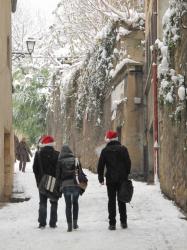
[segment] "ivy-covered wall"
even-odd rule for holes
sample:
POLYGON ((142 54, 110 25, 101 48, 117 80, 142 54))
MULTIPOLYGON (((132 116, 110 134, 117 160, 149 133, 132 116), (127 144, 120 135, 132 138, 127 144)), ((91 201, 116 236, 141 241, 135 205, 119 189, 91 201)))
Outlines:
POLYGON ((165 17, 164 30, 163 42, 162 46, 158 45, 160 49, 160 62, 158 75, 160 87, 159 90, 159 113, 160 117, 159 122, 160 148, 159 169, 160 182, 162 191, 170 198, 174 200, 181 208, 187 211, 187 134, 187 115, 186 94, 185 90, 186 86, 186 80, 184 79, 185 73, 185 67, 187 56, 187 30, 183 29, 181 25, 181 14, 184 8, 184 1, 171 1, 165 17))
MULTIPOLYGON (((116 31, 117 23, 115 22, 104 29, 101 35, 97 40, 94 50, 88 54, 83 64, 74 74, 70 81, 68 89, 64 97, 62 95, 63 103, 63 141, 69 144, 77 156, 79 156, 83 166, 92 170, 95 171, 98 158, 95 151, 96 145, 104 143, 104 136, 105 132, 109 127, 106 121, 106 118, 104 114, 105 104, 105 95, 108 90, 110 83, 110 68, 112 67, 114 58, 112 57, 114 48, 116 41, 116 31)), ((110 120, 110 115, 107 115, 108 119, 110 120)), ((110 105, 108 107, 110 111, 110 105)))
MULTIPOLYGON (((123 22, 115 21, 103 29, 97 38, 94 49, 88 55, 84 62, 77 71, 75 71, 69 82, 68 88, 63 92, 61 101, 62 105, 63 119, 63 141, 69 144, 74 152, 80 157, 83 166, 95 172, 96 170, 98 158, 98 153, 105 144, 104 139, 105 133, 108 129, 112 129, 112 123, 111 118, 112 114, 111 109, 111 99, 110 95, 113 89, 115 88, 114 85, 120 83, 116 79, 116 75, 124 77, 124 72, 121 72, 122 66, 131 63, 139 65, 142 61, 142 55, 141 40, 144 39, 144 32, 137 29, 130 32, 123 27, 123 22)), ((138 166, 142 167, 142 161, 138 166)))

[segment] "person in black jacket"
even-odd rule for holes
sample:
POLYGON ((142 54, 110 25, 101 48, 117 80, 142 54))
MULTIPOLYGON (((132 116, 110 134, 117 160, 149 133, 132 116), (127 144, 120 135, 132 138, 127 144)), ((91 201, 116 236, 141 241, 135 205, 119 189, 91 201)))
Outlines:
MULTIPOLYGON (((102 151, 99 159, 97 171, 98 173, 98 180, 103 186, 104 182, 104 171, 106 166, 106 171, 105 176, 108 196, 109 230, 116 230, 116 197, 119 191, 120 186, 123 181, 128 179, 128 176, 130 172, 131 166, 131 162, 127 148, 118 141, 117 132, 113 131, 107 131, 105 138, 106 142, 108 142, 106 146, 102 151)), ((127 221, 126 204, 118 200, 118 204, 121 224, 121 228, 127 228, 127 221)))
POLYGON ((30 162, 30 157, 32 157, 32 153, 26 141, 26 139, 24 136, 19 143, 18 147, 19 161, 20 161, 19 166, 19 170, 23 172, 24 173, 25 171, 27 161, 28 162, 30 162))
MULTIPOLYGON (((35 154, 33 166, 33 173, 34 171, 37 187, 38 187, 44 173, 52 176, 55 177, 56 175, 56 169, 59 152, 54 149, 54 145, 55 145, 53 137, 46 135, 41 138, 39 145, 40 148, 35 154)), ((39 207, 39 215, 38 220, 39 224, 39 228, 43 228, 46 226, 47 212, 47 201, 48 197, 45 195, 39 192, 39 200, 40 198, 39 207)), ((57 215, 58 199, 50 199, 51 206, 50 219, 49 223, 50 227, 55 228, 56 226, 57 219, 57 215)))

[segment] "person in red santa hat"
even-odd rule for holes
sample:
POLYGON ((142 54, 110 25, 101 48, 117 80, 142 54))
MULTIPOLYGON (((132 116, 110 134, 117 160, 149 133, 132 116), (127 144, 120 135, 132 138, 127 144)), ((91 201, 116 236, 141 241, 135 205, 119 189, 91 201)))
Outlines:
MULTIPOLYGON (((116 198, 118 194, 120 186, 124 180, 127 180, 130 173, 131 166, 131 162, 127 148, 120 143, 118 139, 118 135, 116 131, 111 130, 106 132, 105 139, 107 143, 106 147, 102 150, 100 156, 97 169, 98 177, 100 184, 104 185, 104 170, 106 166, 106 171, 105 176, 106 180, 107 192, 108 196, 109 230, 116 230, 116 198)), ((123 229, 127 228, 127 219, 126 204, 118 200, 118 204, 120 217, 121 226, 123 229)))
MULTIPOLYGON (((54 177, 56 176, 56 170, 59 153, 59 152, 54 149, 55 143, 54 139, 52 136, 48 135, 44 135, 40 138, 39 143, 39 150, 36 151, 33 164, 33 171, 35 176, 37 187, 38 187, 43 175, 47 174, 54 177)), ((46 224, 47 214, 47 204, 48 196, 44 194, 39 191, 39 200, 40 198, 39 207, 39 215, 38 220, 39 224, 39 228, 45 228, 46 224)), ((57 220, 57 216, 58 198, 53 198, 55 199, 50 199, 51 208, 49 225, 52 229, 56 227, 57 220)))

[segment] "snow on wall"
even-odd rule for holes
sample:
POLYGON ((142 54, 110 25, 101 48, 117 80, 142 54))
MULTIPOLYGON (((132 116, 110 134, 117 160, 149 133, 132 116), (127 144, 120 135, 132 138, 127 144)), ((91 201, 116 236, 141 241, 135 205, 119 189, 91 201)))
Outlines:
POLYGON ((114 111, 116 108, 118 104, 118 102, 119 102, 125 97, 124 95, 124 91, 125 81, 123 80, 120 84, 119 83, 113 91, 112 90, 111 99, 111 111, 114 111))
POLYGON ((184 82, 184 78, 181 74, 177 74, 175 70, 171 68, 171 63, 172 55, 171 53, 177 45, 180 38, 180 15, 181 11, 185 8, 185 4, 180 0, 171 0, 169 6, 164 15, 162 20, 163 28, 163 42, 158 39, 156 40, 155 44, 159 52, 160 62, 158 66, 158 76, 160 84, 159 92, 159 96, 161 103, 166 104, 174 105, 176 109, 170 116, 171 118, 175 118, 180 110, 184 107, 184 100, 186 99, 185 92, 184 82))

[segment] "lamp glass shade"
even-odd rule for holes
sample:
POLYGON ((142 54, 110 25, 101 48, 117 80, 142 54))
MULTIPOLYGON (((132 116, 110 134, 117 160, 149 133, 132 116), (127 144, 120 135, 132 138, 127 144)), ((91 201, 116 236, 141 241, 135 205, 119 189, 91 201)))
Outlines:
POLYGON ((29 39, 26 41, 28 53, 31 55, 33 53, 35 44, 35 40, 33 39, 29 39))

